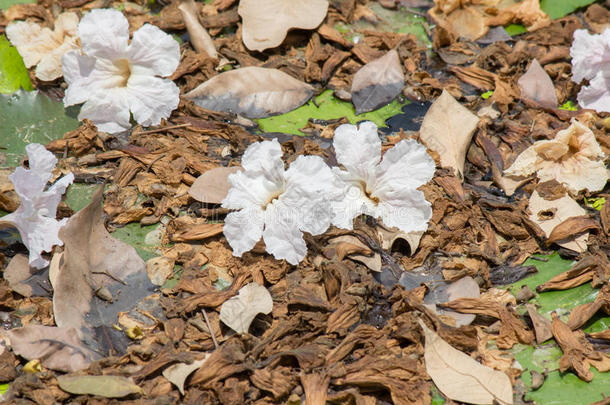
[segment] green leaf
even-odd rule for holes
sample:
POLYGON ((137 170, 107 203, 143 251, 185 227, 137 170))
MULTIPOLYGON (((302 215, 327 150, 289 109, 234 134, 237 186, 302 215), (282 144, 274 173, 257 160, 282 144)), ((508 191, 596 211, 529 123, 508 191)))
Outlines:
POLYGON ((587 199, 586 197, 583 197, 584 202, 588 207, 593 208, 599 211, 604 207, 602 206, 606 203, 606 199, 604 197, 592 198, 587 199))
POLYGON ((0 0, 0 10, 5 10, 9 8, 11 6, 17 4, 25 4, 36 3, 36 0, 0 0))
POLYGON ((595 2, 595 0, 541 0, 540 3, 541 9, 550 16, 551 19, 557 19, 565 16, 573 12, 579 8, 587 6, 595 2))
POLYGON ((562 110, 572 111, 576 111, 578 110, 578 106, 573 102, 570 100, 567 101, 558 108, 562 110))
POLYGON ((113 237, 134 247, 141 258, 145 261, 160 255, 157 249, 161 246, 160 239, 160 233, 159 224, 154 225, 142 226, 138 223, 129 223, 123 227, 116 229, 112 234, 113 237))
POLYGON ((0 384, 0 395, 4 395, 6 393, 9 388, 9 384, 0 384))
POLYGON ((87 375, 79 376, 71 376, 66 375, 57 377, 58 384, 61 389, 72 394, 81 395, 95 395, 107 398, 121 398, 131 394, 142 393, 141 388, 128 379, 124 377, 108 375, 96 376, 87 375))
POLYGON ((493 95, 493 90, 488 90, 490 91, 487 91, 481 94, 481 98, 486 99, 487 99, 493 95))
POLYGON ((523 25, 517 24, 511 24, 507 26, 506 25, 505 29, 507 33, 511 36, 514 36, 522 34, 527 32, 527 30, 523 25))
POLYGON ((256 120, 264 132, 278 132, 299 135, 304 135, 298 130, 305 126, 309 118, 324 120, 330 120, 345 117, 352 123, 356 123, 360 121, 367 120, 373 121, 380 127, 385 126, 385 121, 389 118, 402 112, 401 108, 408 103, 395 101, 377 110, 359 115, 356 115, 353 105, 348 102, 342 101, 334 97, 332 90, 327 90, 317 97, 315 101, 311 101, 304 105, 294 110, 284 114, 256 120))
POLYGON ((25 145, 32 143, 46 144, 52 140, 61 138, 65 132, 76 129, 79 125, 79 121, 75 118, 73 109, 65 110, 62 102, 55 101, 37 92, 26 92, 21 90, 11 95, 0 95, 0 145, 0 149, 6 156, 5 165, 15 167, 25 155, 25 145))
POLYGON ((33 90, 32 84, 29 78, 28 72, 25 66, 22 58, 15 47, 11 46, 9 41, 4 35, 0 35, 0 93, 9 94, 14 92, 22 88, 29 91, 33 90))

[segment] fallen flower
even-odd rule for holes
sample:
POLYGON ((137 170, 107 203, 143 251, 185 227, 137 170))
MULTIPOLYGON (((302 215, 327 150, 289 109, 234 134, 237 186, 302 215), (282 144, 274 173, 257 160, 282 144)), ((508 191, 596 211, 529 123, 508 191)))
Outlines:
POLYGON ((610 62, 610 29, 606 29, 602 34, 594 35, 589 34, 585 29, 574 30, 574 39, 570 50, 570 54, 572 58, 572 80, 578 84, 584 79, 589 80, 589 85, 581 88, 577 98, 581 107, 593 109, 599 112, 610 112, 610 90, 606 80, 608 62, 610 62))
POLYGON ((339 197, 339 188, 329 167, 318 156, 299 156, 285 172, 280 144, 275 140, 254 143, 249 146, 242 157, 242 166, 244 170, 230 175, 229 180, 232 186, 222 204, 223 208, 238 210, 227 215, 223 230, 235 256, 239 257, 245 252, 251 250, 262 236, 266 246, 266 250, 277 259, 285 259, 295 266, 306 256, 307 248, 301 232, 308 232, 314 235, 322 234, 331 224, 330 200, 339 197))
POLYGON ((171 80, 159 78, 171 75, 179 65, 180 51, 178 43, 169 35, 152 25, 146 24, 134 33, 130 44, 128 44, 129 34, 128 21, 120 11, 108 9, 96 9, 83 17, 79 25, 78 30, 82 45, 82 53, 74 51, 64 54, 63 61, 64 77, 68 85, 64 99, 64 105, 68 106, 84 103, 78 118, 82 120, 86 118, 92 121, 100 131, 111 133, 121 132, 130 128, 130 111, 137 122, 145 126, 158 125, 162 118, 167 118, 179 104, 179 89, 171 80))
POLYGON ((361 214, 365 214, 382 219, 384 224, 389 227, 395 227, 406 233, 426 230, 428 222, 432 214, 431 205, 417 188, 430 180, 434 175, 435 163, 426 151, 425 147, 413 140, 403 140, 387 151, 381 160, 381 141, 377 133, 377 126, 371 122, 363 122, 359 127, 348 124, 341 125, 335 131, 333 143, 338 161, 346 170, 335 167, 333 171, 337 177, 347 184, 346 197, 334 203, 333 207, 334 215, 333 224, 343 229, 353 229, 352 219, 361 214))
POLYGON ((608 179, 608 174, 603 161, 604 155, 592 131, 581 123, 573 119, 571 126, 558 132, 554 139, 538 141, 521 153, 510 167, 504 171, 506 175, 517 178, 527 177, 535 173, 541 182, 552 180, 564 184, 573 194, 585 189, 591 192, 602 190, 608 179))
POLYGON ((72 12, 66 12, 59 15, 55 21, 53 30, 33 22, 25 21, 12 22, 6 28, 6 34, 11 43, 15 46, 22 57, 27 68, 36 65, 35 74, 38 79, 45 81, 52 81, 62 76, 62 56, 66 53, 79 48, 77 34, 78 16, 72 12))
POLYGON ((49 252, 56 245, 64 245, 58 236, 59 229, 66 223, 67 219, 57 221, 55 217, 57 208, 63 194, 74 179, 74 175, 70 173, 57 181, 45 192, 45 187, 52 176, 52 171, 57 163, 57 158, 42 145, 38 144, 28 144, 26 148, 30 170, 18 166, 13 173, 8 176, 21 200, 21 204, 15 212, 0 218, 0 223, 6 223, 16 227, 20 234, 23 244, 29 249, 29 265, 35 268, 42 268, 49 264, 40 254, 44 251, 49 252))

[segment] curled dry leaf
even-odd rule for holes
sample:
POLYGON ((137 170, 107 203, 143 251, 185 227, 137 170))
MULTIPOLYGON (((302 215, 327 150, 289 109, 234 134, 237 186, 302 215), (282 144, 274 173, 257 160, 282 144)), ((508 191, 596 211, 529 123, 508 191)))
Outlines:
POLYGON ((557 107, 558 101, 554 86, 552 80, 536 59, 533 59, 526 73, 519 78, 518 83, 521 93, 521 99, 531 100, 546 108, 552 109, 557 107))
POLYGON ((378 253, 373 253, 370 248, 360 241, 357 237, 350 235, 345 235, 330 239, 329 241, 333 246, 336 252, 337 257, 341 260, 346 256, 351 259, 359 262, 363 264, 371 270, 377 272, 381 272, 382 264, 381 255, 378 253))
POLYGON ((36 325, 22 327, 0 332, 10 340, 10 345, 14 353, 23 357, 28 360, 40 359, 44 367, 54 370, 69 372, 73 372, 87 368, 92 361, 98 360, 100 356, 83 345, 79 339, 77 331, 73 328, 67 328, 36 325))
POLYGON ((480 119, 458 102, 444 89, 441 95, 431 106, 424 118, 420 131, 420 138, 428 148, 438 153, 441 166, 453 168, 456 175, 462 177, 467 149, 480 119))
POLYGON ((182 363, 175 364, 168 367, 162 373, 165 378, 177 387, 181 394, 184 395, 184 384, 189 375, 202 366, 210 355, 211 354, 207 353, 203 359, 194 361, 190 364, 182 363))
POLYGON ((596 191, 602 190, 608 180, 608 174, 603 161, 604 154, 593 133, 588 127, 573 119, 571 125, 566 129, 558 131, 554 139, 538 141, 521 153, 510 167, 504 171, 505 174, 516 179, 527 177, 535 173, 541 182, 555 180, 564 185, 571 193, 577 193, 581 190, 596 191))
POLYGON ((220 312, 220 320, 226 325, 238 333, 247 333, 250 325, 258 313, 267 314, 271 312, 273 304, 272 297, 266 288, 256 283, 250 283, 240 289, 238 295, 233 297, 222 304, 220 312))
POLYGON ((407 233, 401 231, 397 228, 393 227, 387 227, 382 224, 377 224, 376 231, 381 243, 381 247, 387 250, 391 250, 395 243, 404 242, 409 246, 411 255, 414 254, 418 247, 424 232, 415 232, 415 231, 407 233))
POLYGON ((431 300, 435 301, 427 306, 441 316, 447 317, 454 322, 451 326, 458 326, 468 325, 474 321, 476 315, 472 314, 466 314, 444 309, 438 308, 436 304, 455 300, 459 298, 480 298, 480 287, 472 277, 466 276, 450 284, 447 288, 439 287, 427 294, 423 302, 427 304, 431 300))
POLYGON ((400 94, 405 82, 399 56, 396 50, 391 50, 381 57, 368 63, 358 70, 354 76, 351 89, 352 99, 357 114, 368 112, 376 109, 388 103, 400 94))
POLYGON ((599 230, 599 225, 597 221, 587 216, 575 216, 567 219, 555 227, 548 238, 547 243, 549 245, 555 242, 569 238, 583 233, 587 231, 599 230))
POLYGON ((192 100, 199 106, 211 110, 228 112, 243 115, 249 118, 261 118, 290 111, 304 104, 313 94, 313 87, 279 70, 251 66, 225 72, 213 77, 188 93, 184 97, 192 100))
POLYGON ((218 57, 213 41, 206 29, 200 23, 197 16, 197 7, 194 1, 190 0, 182 3, 177 7, 180 11, 189 35, 190 41, 193 47, 197 52, 206 54, 213 59, 217 59, 218 57))
POLYGON ((328 1, 324 0, 241 0, 237 11, 243 20, 242 39, 246 47, 250 50, 261 51, 279 46, 285 38, 289 30, 293 28, 304 29, 313 29, 322 23, 327 13, 328 7, 328 1))
POLYGON ((446 396, 453 400, 475 404, 491 404, 496 401, 504 405, 513 403, 513 390, 509 377, 504 373, 483 365, 464 353, 454 348, 427 327, 420 319, 419 323, 425 333, 425 344, 424 355, 427 371, 439 390, 446 396))
MULTIPOLYGON (((530 212, 529 218, 539 226, 545 233, 548 239, 552 234, 556 227, 568 219, 574 217, 579 217, 587 213, 576 201, 567 195, 560 198, 550 201, 543 199, 537 191, 534 191, 530 198, 528 208, 530 212)), ((584 252, 587 248, 588 233, 562 235, 562 239, 557 239, 556 233, 554 242, 565 248, 579 252, 584 252)))
POLYGON ((551 326, 551 321, 546 318, 537 312, 536 307, 532 304, 527 304, 526 307, 534 328, 536 340, 537 344, 541 344, 544 342, 553 337, 551 326))
POLYGON ((106 398, 121 398, 131 394, 139 394, 143 392, 141 388, 133 383, 129 378, 119 376, 107 375, 94 376, 92 375, 84 375, 76 376, 65 375, 57 377, 57 381, 60 388, 65 391, 77 395, 94 395, 106 398))
POLYGON ((231 174, 241 170, 241 168, 237 166, 233 166, 231 167, 218 167, 207 171, 200 175, 191 186, 188 192, 191 197, 200 202, 216 204, 221 204, 231 187, 227 177, 231 174))

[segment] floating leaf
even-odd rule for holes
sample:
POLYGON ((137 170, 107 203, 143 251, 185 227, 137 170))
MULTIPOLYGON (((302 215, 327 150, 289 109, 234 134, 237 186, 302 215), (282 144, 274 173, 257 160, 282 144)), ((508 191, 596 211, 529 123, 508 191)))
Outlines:
POLYGON ((440 155, 440 162, 442 166, 453 168, 457 175, 462 176, 466 153, 472 137, 478 123, 479 118, 458 102, 444 89, 441 95, 431 106, 424 118, 420 131, 420 137, 427 147, 440 155))
POLYGON ((247 333, 251 323, 258 313, 262 313, 267 314, 271 312, 273 303, 272 297, 266 288, 256 283, 250 283, 240 289, 238 295, 231 298, 222 304, 220 312, 220 320, 226 325, 238 333, 247 333))
POLYGON ((368 63, 358 70, 354 76, 351 89, 352 98, 357 114, 371 111, 380 107, 390 102, 399 95, 404 85, 404 76, 398 54, 396 50, 391 50, 381 57, 368 63))
POLYGON ((229 175, 242 169, 236 165, 232 167, 218 167, 207 171, 200 175, 191 186, 188 192, 191 197, 198 201, 206 203, 220 204, 227 194, 231 186, 227 179, 229 175))
POLYGON ((28 72, 25 66, 22 58, 15 47, 11 46, 10 43, 4 35, 0 35, 0 93, 10 94, 22 88, 28 91, 34 90, 29 77, 28 72))
POLYGON ((313 94, 313 87, 279 70, 251 66, 225 72, 213 77, 185 95, 186 99, 191 99, 199 106, 211 110, 222 111, 244 115, 249 118, 260 118, 293 110, 306 102, 313 94))
POLYGON ((108 375, 96 376, 87 375, 79 376, 62 375, 57 377, 57 381, 60 388, 69 393, 77 395, 94 395, 106 398, 121 398, 131 394, 137 394, 142 393, 142 389, 136 385, 129 379, 124 377, 108 375))
POLYGON ((595 0, 540 0, 540 6, 543 11, 548 14, 551 19, 557 19, 565 16, 573 12, 579 8, 584 7, 595 2, 595 0))
POLYGON ((436 333, 432 331, 420 320, 419 322, 425 334, 425 344, 424 355, 427 371, 437 387, 441 392, 452 400, 476 404, 491 404, 495 401, 501 404, 513 404, 513 391, 509 377, 504 373, 483 365, 464 353, 457 350, 440 338, 436 333))
POLYGON ((241 0, 237 11, 243 20, 242 39, 248 49, 259 51, 279 46, 285 38, 289 30, 293 28, 306 29, 315 29, 324 19, 328 9, 328 1, 324 0, 241 0))

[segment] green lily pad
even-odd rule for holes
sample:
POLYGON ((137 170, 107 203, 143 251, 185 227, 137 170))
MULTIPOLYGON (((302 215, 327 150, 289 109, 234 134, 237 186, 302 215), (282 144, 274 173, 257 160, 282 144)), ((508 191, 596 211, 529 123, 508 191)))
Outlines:
POLYGON ((396 100, 385 106, 377 110, 357 115, 352 104, 335 98, 332 90, 326 90, 312 101, 294 110, 284 114, 256 120, 261 128, 264 132, 278 132, 299 135, 304 135, 299 129, 305 127, 309 118, 327 120, 335 119, 345 117, 352 123, 368 120, 375 122, 380 127, 385 126, 385 121, 389 118, 402 112, 401 108, 409 103, 396 100))
POLYGON ((0 8, 1 10, 5 10, 9 8, 11 6, 17 4, 25 4, 36 3, 36 0, 0 0, 0 8))
POLYGON ((65 197, 65 202, 72 210, 76 211, 80 210, 89 204, 93 195, 100 185, 98 184, 89 184, 73 183, 67 190, 65 197))
POLYGON ((541 9, 551 17, 551 19, 556 19, 561 18, 573 12, 578 9, 589 5, 595 2, 595 0, 541 0, 540 3, 541 9))
POLYGON ((55 101, 37 92, 28 92, 21 90, 9 95, 0 95, 0 144, 0 148, 6 156, 5 166, 15 167, 25 155, 25 145, 32 143, 46 144, 52 140, 60 138, 68 131, 76 129, 79 125, 79 121, 67 112, 73 112, 73 109, 64 110, 63 103, 55 101))
POLYGON ((113 237, 134 247, 141 258, 146 261, 154 257, 159 256, 158 248, 161 246, 157 234, 160 230, 160 224, 142 226, 138 223, 131 223, 117 229, 111 234, 113 237))
POLYGON ((350 30, 348 25, 345 29, 347 36, 353 40, 361 35, 355 31, 373 30, 384 32, 395 32, 408 34, 410 33, 415 35, 419 41, 431 47, 431 42, 426 29, 427 23, 424 17, 410 12, 403 7, 400 7, 396 10, 386 9, 376 2, 372 2, 367 5, 375 14, 378 18, 378 22, 374 24, 364 19, 361 19, 353 23, 350 30))
POLYGON ((4 35, 0 35, 0 93, 8 94, 13 93, 21 88, 29 91, 34 90, 22 58, 15 47, 13 47, 4 35))

